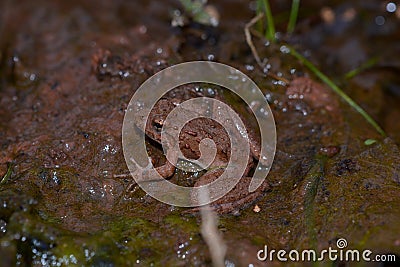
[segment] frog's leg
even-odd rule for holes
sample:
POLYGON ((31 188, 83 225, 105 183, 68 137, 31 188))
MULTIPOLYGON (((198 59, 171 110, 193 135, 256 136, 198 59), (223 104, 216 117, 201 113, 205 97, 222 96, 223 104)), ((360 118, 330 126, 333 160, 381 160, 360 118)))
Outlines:
POLYGON ((168 178, 172 177, 174 175, 175 169, 176 168, 174 164, 173 164, 167 160, 165 164, 156 168, 156 170, 162 177, 167 179, 168 178))
MULTIPOLYGON (((256 201, 258 197, 262 196, 262 194, 271 188, 266 180, 256 191, 249 193, 249 187, 252 177, 242 177, 233 189, 227 194, 221 198, 210 204, 210 207, 218 213, 220 214, 229 213, 234 213, 242 209, 256 201)), ((215 169, 217 170, 210 171, 203 175, 200 180, 196 182, 195 187, 203 185, 210 183, 219 177, 223 173, 223 169, 215 169)), ((186 211, 183 213, 194 213, 200 210, 200 207, 197 207, 186 211)))
MULTIPOLYGON (((161 166, 155 168, 155 172, 156 170, 160 176, 167 179, 173 176, 175 171, 175 166, 178 159, 175 152, 174 154, 168 153, 171 154, 167 159, 165 164, 161 166), (172 160, 173 162, 172 164, 168 159, 172 160)), ((124 193, 129 195, 133 192, 134 192, 137 185, 136 181, 132 179, 132 181, 127 187, 124 193)), ((149 157, 149 163, 148 167, 154 170, 153 168, 154 168, 151 163, 151 159, 149 157)), ((155 177, 154 181, 158 181, 159 177, 155 177)), ((140 171, 144 171, 143 169, 140 171)), ((121 176, 119 177, 123 177, 125 176, 121 176)), ((130 173, 129 176, 131 175, 130 173)))
POLYGON ((178 153, 175 151, 171 149, 169 150, 167 150, 167 155, 166 157, 167 159, 165 164, 156 168, 156 170, 162 177, 167 179, 168 178, 172 177, 174 175, 176 167, 175 167, 178 161, 178 153), (172 162, 169 161, 171 160, 172 162))

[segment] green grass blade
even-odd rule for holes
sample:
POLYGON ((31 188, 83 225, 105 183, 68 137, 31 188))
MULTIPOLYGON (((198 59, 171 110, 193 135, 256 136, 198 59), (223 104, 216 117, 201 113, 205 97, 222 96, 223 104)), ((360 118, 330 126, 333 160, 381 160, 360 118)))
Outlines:
POLYGON ((364 63, 360 66, 355 69, 352 70, 346 73, 345 76, 346 79, 350 79, 354 77, 363 71, 373 66, 378 63, 378 59, 379 58, 375 57, 368 60, 368 61, 364 63))
POLYGON ((268 0, 259 0, 262 1, 264 9, 267 22, 267 30, 265 35, 268 40, 274 42, 276 41, 275 36, 275 28, 274 21, 271 9, 268 0))
POLYGON ((317 67, 315 66, 303 56, 296 51, 296 50, 291 47, 288 46, 290 50, 290 54, 296 58, 301 62, 308 68, 319 78, 325 83, 329 86, 352 107, 366 119, 381 135, 385 137, 387 135, 386 134, 381 127, 377 124, 373 118, 369 116, 367 112, 363 109, 351 98, 346 94, 330 79, 327 76, 317 69, 317 67))
MULTIPOLYGON (((262 12, 263 14, 263 3, 261 1, 257 1, 256 12, 257 15, 261 14, 262 12)), ((258 20, 256 26, 257 31, 261 33, 265 32, 264 31, 263 26, 263 20, 258 20)))
POLYGON ((369 146, 377 142, 375 139, 368 139, 364 141, 364 144, 367 146, 369 146))
POLYGON ((288 35, 289 34, 293 33, 296 23, 298 15, 300 3, 300 0, 292 0, 292 4, 291 11, 287 28, 288 35))
POLYGON ((5 175, 4 175, 0 181, 0 185, 2 185, 6 183, 11 175, 12 171, 12 164, 10 163, 8 163, 7 171, 5 175))

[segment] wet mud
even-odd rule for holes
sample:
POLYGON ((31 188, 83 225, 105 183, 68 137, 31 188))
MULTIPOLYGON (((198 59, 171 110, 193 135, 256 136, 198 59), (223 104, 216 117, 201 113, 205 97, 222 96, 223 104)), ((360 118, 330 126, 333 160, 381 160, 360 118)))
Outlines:
MULTIPOLYGON (((284 19, 290 8, 290 1, 271 1, 272 10, 276 13, 277 30, 281 33, 279 43, 268 43, 264 38, 252 37, 260 57, 268 59, 268 71, 284 78, 289 84, 270 77, 257 64, 245 39, 244 27, 255 15, 255 2, 235 1, 209 1, 220 14, 220 24, 216 27, 203 25, 192 21, 181 27, 170 26, 174 10, 183 10, 178 1, 4 1, 0 5, 0 266, 59 266, 63 265, 122 266, 210 266, 211 260, 208 248, 200 234, 200 216, 183 212, 187 209, 168 206, 153 199, 133 184, 122 153, 121 130, 126 106, 136 89, 153 74, 173 64, 195 60, 210 60, 225 63, 240 69, 257 83, 271 106, 276 122, 278 140, 275 160, 267 179, 270 189, 242 208, 219 217, 219 228, 228 247, 226 264, 263 266, 268 263, 257 261, 257 252, 266 245, 275 249, 324 249, 335 246, 338 238, 345 238, 351 248, 369 249, 376 253, 389 253, 400 255, 400 127, 398 121, 400 113, 400 53, 398 45, 400 33, 400 12, 387 12, 384 2, 377 1, 303 1, 296 32, 286 36, 284 19), (383 127, 387 134, 384 138, 352 108, 282 47, 285 42, 294 46, 330 77, 383 127), (353 76, 345 75, 373 57, 375 64, 353 76)), ((148 149, 155 165, 163 165, 165 159, 158 144, 147 140, 148 149)), ((178 183, 193 185, 202 173, 193 175, 177 170, 172 179, 178 183)), ((215 89, 218 94, 246 116, 246 109, 235 98, 215 89)))

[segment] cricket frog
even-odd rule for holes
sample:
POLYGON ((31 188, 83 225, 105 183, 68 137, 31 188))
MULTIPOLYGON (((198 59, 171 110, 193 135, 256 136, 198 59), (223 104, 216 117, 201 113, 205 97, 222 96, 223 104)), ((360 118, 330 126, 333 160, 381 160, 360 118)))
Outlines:
MULTIPOLYGON (((231 152, 231 146, 229 136, 223 127, 217 122, 208 118, 200 117, 190 121, 184 125, 178 137, 179 147, 183 155, 188 159, 197 160, 201 155, 199 145, 201 140, 208 138, 214 141, 216 149, 216 155, 207 172, 200 177, 194 184, 195 187, 207 184, 218 178, 224 171, 223 167, 227 165, 229 161, 231 152)), ((249 175, 256 162, 260 157, 260 144, 259 139, 256 135, 250 128, 246 126, 249 139, 250 151, 250 155, 247 161, 247 166, 242 177, 234 188, 226 195, 211 204, 212 208, 219 213, 228 213, 237 211, 241 208, 252 203, 264 192, 270 188, 266 180, 256 191, 249 193, 248 189, 251 179, 249 175)), ((146 124, 145 132, 146 136, 158 143, 161 143, 161 133, 164 122, 171 111, 181 103, 189 98, 201 96, 187 86, 183 88, 178 88, 171 91, 157 102, 151 111, 146 124)), ((167 160, 165 164, 157 168, 158 173, 165 178, 169 178, 173 176, 175 171, 175 165, 167 160)), ((190 211, 195 211, 195 208, 190 211)))

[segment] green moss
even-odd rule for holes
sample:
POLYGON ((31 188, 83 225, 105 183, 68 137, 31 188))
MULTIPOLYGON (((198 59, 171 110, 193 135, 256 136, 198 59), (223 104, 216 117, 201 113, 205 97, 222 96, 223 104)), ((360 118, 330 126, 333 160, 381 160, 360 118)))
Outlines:
POLYGON ((255 245, 259 247, 263 247, 266 243, 266 241, 264 237, 260 236, 256 235, 258 236, 253 236, 252 239, 252 243, 255 245))
POLYGON ((184 232, 189 234, 194 233, 198 233, 200 230, 195 218, 196 217, 191 217, 183 216, 179 214, 171 214, 167 216, 166 216, 163 221, 166 225, 167 227, 171 227, 175 228, 177 227, 183 231, 184 232))

